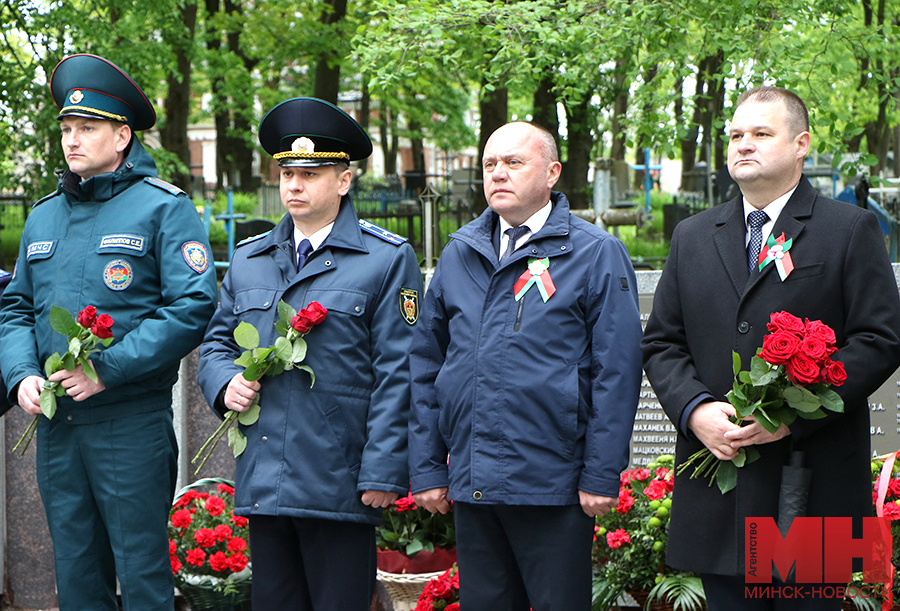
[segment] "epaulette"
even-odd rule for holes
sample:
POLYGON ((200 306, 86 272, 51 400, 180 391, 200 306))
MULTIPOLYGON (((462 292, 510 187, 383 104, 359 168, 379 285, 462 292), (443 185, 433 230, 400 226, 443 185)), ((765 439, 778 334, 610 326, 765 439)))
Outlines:
POLYGON ((239 247, 244 245, 258 240, 267 236, 271 233, 271 230, 266 232, 253 236, 243 239, 235 245, 235 248, 239 247))
POLYGON ((34 208, 46 201, 54 197, 62 191, 58 189, 58 190, 43 197, 33 204, 32 208, 34 208))
POLYGON ((402 236, 392 232, 363 219, 359 219, 359 223, 360 229, 385 241, 395 245, 400 245, 408 241, 408 239, 402 236))
POLYGON ((185 194, 185 192, 176 186, 160 179, 156 177, 144 177, 143 181, 163 190, 175 196, 185 194))

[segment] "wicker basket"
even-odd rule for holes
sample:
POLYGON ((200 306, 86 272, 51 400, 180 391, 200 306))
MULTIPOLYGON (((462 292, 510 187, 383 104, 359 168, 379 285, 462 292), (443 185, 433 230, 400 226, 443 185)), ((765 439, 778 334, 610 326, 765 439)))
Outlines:
MULTIPOLYGON (((645 605, 649 597, 649 592, 634 590, 629 590, 628 593, 635 601, 641 610, 645 609, 645 605)), ((674 604, 672 603, 655 600, 651 604, 649 608, 652 611, 674 611, 674 604)))
POLYGON ((381 582, 391 599, 394 611, 411 611, 415 609, 418 599, 428 582, 443 575, 446 571, 416 574, 403 574, 389 573, 378 569, 376 578, 381 582))
POLYGON ((251 583, 248 581, 235 584, 237 592, 231 595, 227 595, 219 591, 214 590, 211 586, 193 585, 182 582, 178 584, 178 588, 184 598, 188 603, 191 611, 251 611, 251 583))

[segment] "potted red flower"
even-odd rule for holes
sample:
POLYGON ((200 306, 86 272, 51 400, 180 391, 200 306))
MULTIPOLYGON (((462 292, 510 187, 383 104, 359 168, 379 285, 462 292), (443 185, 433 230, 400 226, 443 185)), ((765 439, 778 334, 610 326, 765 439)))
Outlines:
POLYGON ((234 515, 234 490, 232 481, 216 478, 206 478, 185 487, 176 498, 170 513, 168 527, 171 565, 177 586, 193 611, 250 611, 251 571, 249 545, 249 528, 247 518, 234 515), (216 487, 208 492, 201 489, 212 486, 216 487))

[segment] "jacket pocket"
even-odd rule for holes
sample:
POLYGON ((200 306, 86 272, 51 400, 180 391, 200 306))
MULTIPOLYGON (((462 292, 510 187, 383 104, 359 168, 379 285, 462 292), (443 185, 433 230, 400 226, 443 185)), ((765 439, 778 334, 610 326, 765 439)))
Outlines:
POLYGON ((353 430, 350 429, 339 405, 334 405, 323 414, 336 442, 335 450, 343 456, 348 470, 355 481, 358 476, 361 466, 361 460, 362 446, 354 440, 353 430))
POLYGON ((795 280, 793 281, 819 276, 824 273, 824 262, 794 268, 786 280, 788 281, 795 280))
POLYGON ((310 289, 307 293, 307 298, 309 302, 316 301, 326 308, 329 312, 333 311, 357 317, 363 315, 366 310, 367 294, 362 292, 343 289, 310 289))
POLYGON ((257 288, 255 289, 249 289, 235 294, 233 306, 233 314, 239 315, 249 310, 267 310, 271 308, 275 300, 276 292, 274 289, 269 289, 257 288))

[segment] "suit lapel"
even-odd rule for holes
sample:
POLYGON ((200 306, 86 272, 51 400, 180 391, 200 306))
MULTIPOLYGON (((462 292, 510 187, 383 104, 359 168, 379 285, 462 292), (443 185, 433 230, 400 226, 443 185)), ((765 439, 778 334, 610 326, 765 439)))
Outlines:
POLYGON ((747 252, 743 241, 746 233, 742 209, 742 200, 740 196, 721 207, 720 216, 717 222, 718 226, 713 235, 715 246, 727 272, 735 291, 739 295, 743 293, 747 285, 747 252))

